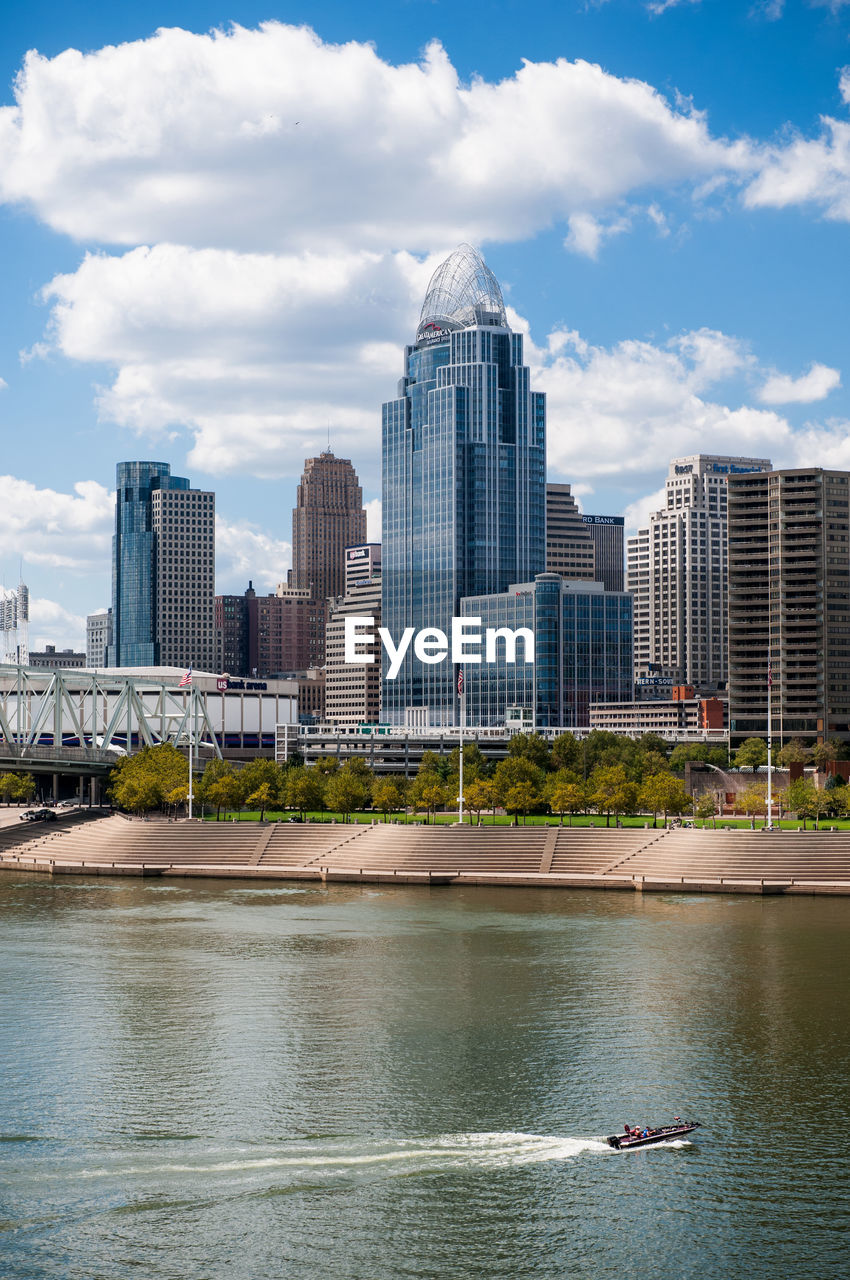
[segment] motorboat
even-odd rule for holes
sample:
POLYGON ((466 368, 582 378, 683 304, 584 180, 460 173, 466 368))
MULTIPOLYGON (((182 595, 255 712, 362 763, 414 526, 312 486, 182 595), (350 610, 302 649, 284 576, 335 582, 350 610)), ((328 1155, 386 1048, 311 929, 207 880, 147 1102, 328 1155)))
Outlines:
POLYGON ((632 1128, 624 1125, 624 1133, 610 1136, 606 1139, 609 1145, 618 1150, 633 1149, 652 1145, 680 1138, 700 1127, 700 1123, 693 1121, 681 1121, 677 1119, 672 1125, 650 1128, 632 1128))

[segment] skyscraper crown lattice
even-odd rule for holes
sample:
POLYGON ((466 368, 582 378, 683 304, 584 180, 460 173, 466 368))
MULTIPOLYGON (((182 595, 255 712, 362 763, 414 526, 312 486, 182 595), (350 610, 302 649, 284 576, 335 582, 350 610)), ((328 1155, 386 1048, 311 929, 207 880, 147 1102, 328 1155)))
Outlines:
POLYGON ((499 283, 477 250, 469 244, 461 244, 436 270, 431 278, 421 311, 417 334, 420 338, 428 327, 456 329, 478 324, 507 326, 505 307, 499 283))

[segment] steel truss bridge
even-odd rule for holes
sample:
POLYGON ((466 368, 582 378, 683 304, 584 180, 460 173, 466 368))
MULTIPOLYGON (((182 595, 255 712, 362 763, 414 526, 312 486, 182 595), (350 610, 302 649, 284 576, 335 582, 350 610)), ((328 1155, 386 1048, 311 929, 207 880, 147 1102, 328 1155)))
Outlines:
POLYGON ((97 777, 106 775, 122 754, 166 742, 198 752, 204 748, 220 758, 221 753, 202 692, 192 687, 180 688, 152 677, 129 676, 109 671, 53 670, 17 665, 0 665, 0 769, 97 777))

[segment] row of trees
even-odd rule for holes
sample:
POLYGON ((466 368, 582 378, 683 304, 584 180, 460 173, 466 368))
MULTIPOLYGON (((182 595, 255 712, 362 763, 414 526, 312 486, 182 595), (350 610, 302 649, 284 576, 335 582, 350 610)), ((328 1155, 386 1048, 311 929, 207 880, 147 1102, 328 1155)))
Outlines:
MULTIPOLYGON (((714 798, 708 794, 695 804, 676 772, 691 758, 727 760, 723 749, 703 745, 675 748, 668 756, 664 741, 648 734, 638 741, 603 732, 593 732, 582 742, 565 733, 551 746, 537 735, 517 735, 511 742, 506 760, 487 762, 475 742, 464 746, 464 807, 481 823, 483 813, 505 810, 517 821, 531 813, 552 813, 568 819, 593 811, 606 816, 606 823, 623 814, 645 813, 657 818, 693 813, 705 819, 714 816, 714 798)), ((260 758, 241 767, 215 759, 193 783, 197 812, 214 810, 217 818, 247 806, 264 816, 269 811, 289 810, 299 814, 330 811, 344 816, 370 809, 386 816, 406 810, 424 813, 428 822, 440 811, 457 807, 459 788, 459 749, 446 756, 425 752, 415 777, 374 775, 363 759, 323 759, 307 769, 297 758, 285 766, 260 758)), ((113 772, 109 791, 115 804, 133 813, 184 807, 188 796, 188 765, 183 755, 167 744, 122 759, 113 772)), ((824 807, 823 793, 801 778, 782 796, 786 809, 814 818, 836 810, 839 798, 831 798, 832 810, 824 807)), ((754 819, 766 809, 764 786, 756 782, 739 795, 737 809, 754 819)), ((766 761, 766 745, 751 738, 736 752, 735 765, 754 769, 766 761)), ((836 744, 827 744, 829 755, 821 748, 809 754, 815 761, 835 758, 836 744)), ((809 750, 801 744, 788 744, 790 756, 809 750)))
MULTIPOLYGON (((785 769, 795 762, 814 766, 822 771, 831 762, 847 759, 847 745, 838 739, 807 746, 801 739, 792 739, 773 754, 772 764, 785 769)), ((733 762, 736 768, 750 768, 755 769, 767 765, 767 743, 763 738, 747 738, 735 752, 733 762)), ((688 746, 689 759, 698 759, 693 753, 696 748, 688 746)))
MULTIPOLYGON (((439 811, 456 806, 459 788, 459 756, 457 751, 449 758, 426 752, 416 776, 410 779, 398 776, 374 776, 363 760, 322 760, 309 769, 297 763, 283 767, 270 760, 255 760, 239 769, 229 762, 213 760, 193 782, 197 810, 214 809, 217 817, 246 806, 259 810, 261 820, 269 810, 290 809, 304 818, 308 812, 336 811, 346 817, 369 808, 386 816, 409 809, 424 813, 428 822, 439 811)), ((527 756, 515 753, 488 770, 478 748, 472 743, 464 749, 464 803, 480 824, 483 813, 502 809, 512 814, 515 822, 531 813, 557 813, 561 819, 594 810, 606 816, 606 822, 621 814, 643 810, 656 816, 690 812, 691 801, 681 781, 662 763, 640 783, 633 780, 623 764, 599 765, 587 779, 566 767, 550 773, 527 756)), ((185 758, 168 743, 122 759, 111 774, 110 795, 116 806, 134 813, 176 810, 188 799, 188 767, 185 758)))
POLYGON ((28 773, 23 774, 8 772, 0 773, 0 799, 8 805, 15 803, 28 803, 35 798, 37 790, 35 781, 32 775, 28 773))

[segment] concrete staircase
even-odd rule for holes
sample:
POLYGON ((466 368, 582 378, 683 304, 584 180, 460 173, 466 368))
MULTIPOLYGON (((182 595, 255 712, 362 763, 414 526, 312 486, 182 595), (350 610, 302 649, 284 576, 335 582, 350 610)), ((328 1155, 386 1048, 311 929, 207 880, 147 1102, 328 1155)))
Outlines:
POLYGON ((321 865, 336 871, 366 871, 449 875, 456 873, 538 873, 545 850, 547 829, 539 827, 406 826, 378 824, 365 828, 362 838, 342 844, 315 860, 321 865))
POLYGON ((557 833, 557 841, 550 869, 551 874, 598 875, 611 872, 619 863, 635 854, 660 833, 639 828, 559 827, 557 833))
POLYGON ((781 883, 796 881, 829 882, 850 880, 850 832, 785 832, 773 834, 758 831, 677 829, 659 833, 659 837, 611 867, 611 873, 662 879, 683 878, 697 880, 763 880, 781 883))

